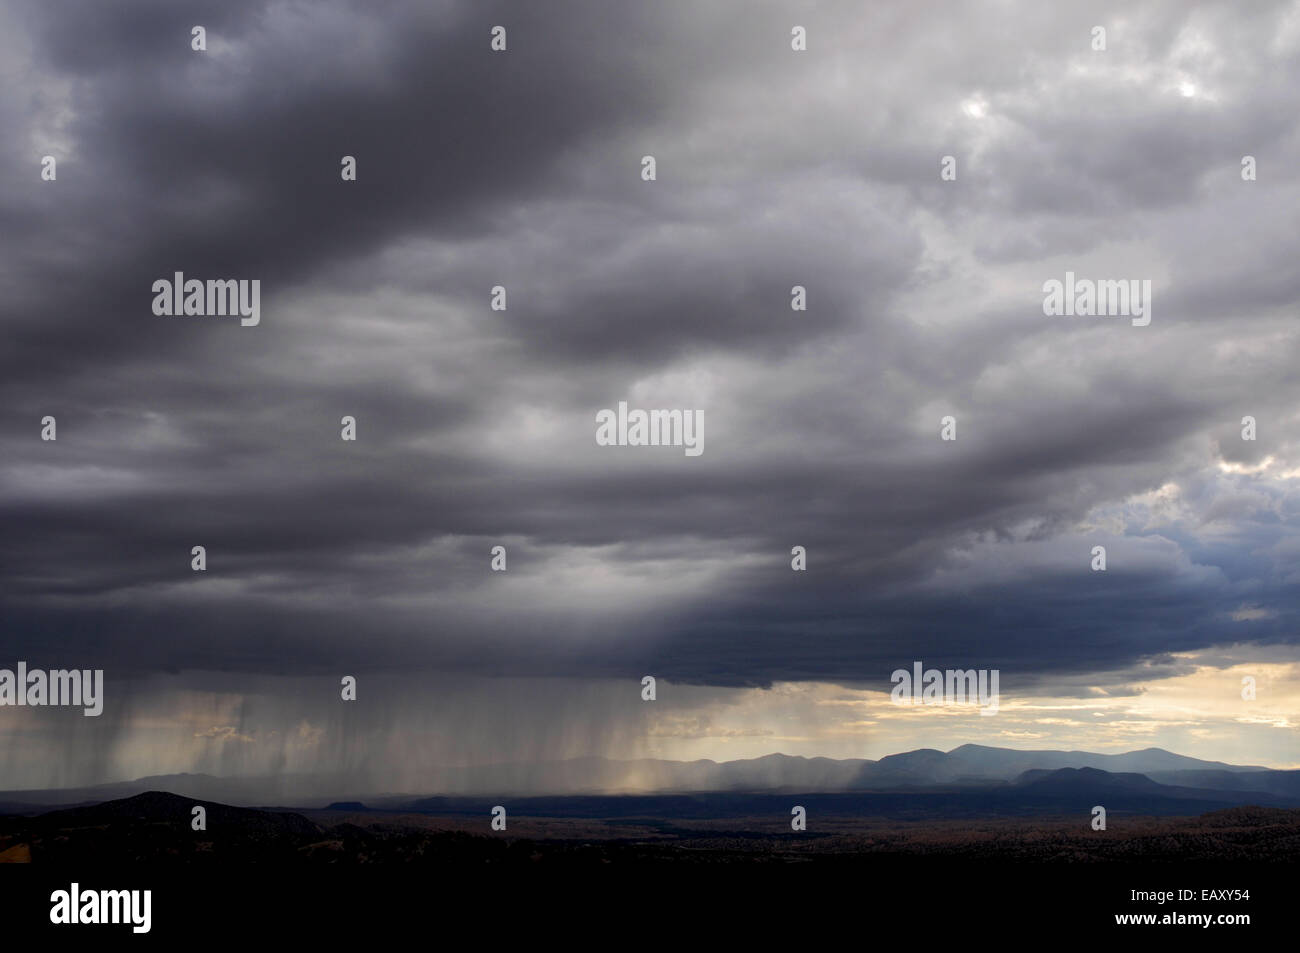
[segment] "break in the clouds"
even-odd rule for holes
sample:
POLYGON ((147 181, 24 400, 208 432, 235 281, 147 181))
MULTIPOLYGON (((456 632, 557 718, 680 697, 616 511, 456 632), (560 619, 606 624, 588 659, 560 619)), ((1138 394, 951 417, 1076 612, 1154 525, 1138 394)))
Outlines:
MULTIPOLYGON (((638 682, 644 673, 703 689, 827 682, 887 691, 890 671, 913 661, 1001 670, 1004 694, 1108 685, 1156 659, 1297 642, 1299 435, 1296 86, 1300 85, 1300 8, 1294 3, 882 5, 511 3, 29 3, 0 13, 0 202, 5 345, 0 352, 0 653, 41 667, 106 668, 111 685, 164 672, 208 671, 249 678, 405 672, 474 679, 484 710, 519 677, 638 682), (596 445, 595 414, 624 400, 634 407, 701 408, 708 422, 706 452, 596 445), (1066 275, 1152 281, 1153 321, 1043 315, 1043 283, 1066 275), (173 275, 260 280, 261 322, 153 314, 151 285, 173 275), (508 572, 488 571, 495 545, 507 547, 508 572), (207 572, 190 571, 192 546, 207 547, 207 572), (495 24, 508 28, 508 51, 489 49, 495 24), (190 49, 192 25, 206 26, 208 51, 190 49), (790 571, 794 545, 807 547, 808 571, 790 571), (1089 570, 1095 545, 1107 547, 1107 572, 1089 570), (793 25, 807 28, 808 51, 791 51, 793 25), (807 288, 807 311, 790 310, 792 286, 807 288), (57 418, 57 441, 39 440, 44 415, 57 418), (357 441, 339 440, 343 415, 356 418, 357 441), (41 180, 42 156, 57 157, 57 180, 41 180), (957 180, 940 180, 942 156, 956 157, 957 180), (1107 26, 1107 50, 1091 49, 1093 25, 1107 26), (356 182, 341 180, 341 157, 356 157, 356 182), (956 417, 957 440, 939 440, 944 416, 956 417), (656 157, 656 180, 642 180, 642 156, 656 157), (1243 155, 1256 158, 1257 180, 1241 178, 1243 155), (1240 439, 1245 415, 1257 420, 1257 440, 1240 439)), ((546 709, 567 727, 582 714, 546 709)))

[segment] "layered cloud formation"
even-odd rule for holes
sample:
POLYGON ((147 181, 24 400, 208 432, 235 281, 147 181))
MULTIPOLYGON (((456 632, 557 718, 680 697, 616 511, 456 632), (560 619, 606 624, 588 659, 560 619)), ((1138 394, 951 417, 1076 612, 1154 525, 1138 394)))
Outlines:
MULTIPOLYGON (((408 673, 477 680, 476 703, 490 710, 518 679, 628 680, 633 699, 643 673, 709 690, 820 682, 887 690, 890 671, 911 662, 1001 669, 1003 692, 1122 691, 1134 678, 1234 644, 1295 658, 1300 444, 1297 88, 1300 84, 1300 10, 1295 3, 1047 5, 684 3, 470 3, 10 4, 2 18, 0 262, 6 345, 0 352, 0 654, 44 666, 104 667, 110 685, 199 669, 238 679, 408 673), (595 413, 619 402, 705 411, 706 452, 596 446, 595 413), (150 285, 174 274, 261 280, 261 324, 152 314, 150 285), (1065 274, 1153 281, 1153 322, 1043 315, 1042 283, 1065 274), (508 572, 488 571, 492 546, 508 549, 508 572), (190 572, 191 546, 207 547, 208 572, 190 572), (793 545, 807 547, 808 572, 790 572, 793 545), (495 24, 508 27, 508 52, 488 48, 495 24), (341 416, 356 416, 358 441, 339 440, 341 416), (58 441, 39 440, 42 416, 58 418, 58 441), (791 286, 807 287, 808 311, 790 310, 791 286), (207 27, 208 51, 190 50, 192 25, 207 27), (807 27, 808 51, 790 50, 792 25, 807 27), (1088 569, 1094 545, 1108 549, 1106 573, 1088 569), (941 156, 957 158, 957 180, 940 181, 941 156), (938 439, 943 416, 957 418, 958 440, 938 439), (357 181, 340 180, 341 157, 356 156, 357 181), (657 181, 641 180, 641 156, 656 156, 657 181), (58 158, 57 181, 39 178, 45 154, 58 158), (1093 24, 1109 31, 1104 53, 1089 46, 1093 24), (1242 156, 1256 157, 1258 181, 1242 181, 1242 156), (488 307, 495 285, 508 289, 508 310, 488 307), (1240 439, 1245 415, 1257 419, 1258 440, 1240 439)), ((558 733, 577 715, 548 707, 558 733)))

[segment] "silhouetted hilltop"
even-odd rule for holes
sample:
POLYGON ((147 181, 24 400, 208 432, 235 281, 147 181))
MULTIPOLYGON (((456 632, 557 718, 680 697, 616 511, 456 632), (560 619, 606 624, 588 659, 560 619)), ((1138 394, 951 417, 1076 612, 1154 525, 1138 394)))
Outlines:
POLYGON ((1167 792, 1166 786, 1157 783, 1144 775, 1135 773, 1116 773, 1086 767, 1082 768, 1064 768, 1055 770, 1035 769, 1024 772, 1016 779, 1016 783, 1027 790, 1071 794, 1087 791, 1100 794, 1108 792, 1125 793, 1141 792, 1157 796, 1167 792))
POLYGON ((209 854, 256 859, 283 846, 319 836, 321 828, 298 813, 249 809, 182 797, 168 792, 150 791, 128 798, 88 806, 52 811, 32 817, 0 817, 0 850, 25 844, 33 862, 96 860, 131 861, 209 854), (195 806, 205 808, 204 830, 193 830, 195 806))
POLYGON ((137 825, 172 824, 180 823, 190 830, 194 807, 201 806, 206 810, 205 822, 209 832, 224 828, 240 830, 246 833, 266 833, 315 834, 321 829, 298 813, 250 809, 192 799, 161 791, 150 791, 136 796, 95 805, 47 812, 34 819, 41 824, 65 828, 80 826, 100 826, 111 823, 137 825))

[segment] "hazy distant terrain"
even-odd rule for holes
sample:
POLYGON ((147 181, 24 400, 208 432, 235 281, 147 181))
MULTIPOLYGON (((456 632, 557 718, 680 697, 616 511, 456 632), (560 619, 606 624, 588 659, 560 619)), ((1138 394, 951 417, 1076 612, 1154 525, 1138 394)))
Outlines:
POLYGON ((1242 803, 1245 792, 1269 796, 1245 799, 1253 803, 1300 806, 1300 771, 1282 771, 1199 760, 1154 748, 1114 755, 1075 751, 1034 751, 964 745, 947 752, 923 749, 888 756, 879 760, 807 758, 775 754, 760 758, 727 762, 593 759, 444 769, 422 792, 393 792, 343 777, 286 775, 272 778, 218 778, 207 775, 166 775, 86 788, 0 792, 0 812, 21 813, 56 805, 90 804, 156 790, 230 804, 322 807, 334 801, 361 800, 376 807, 399 808, 429 796, 490 798, 538 796, 682 794, 703 792, 770 793, 893 791, 921 788, 980 788, 1023 783, 1025 772, 1088 768, 1121 775, 1139 774, 1159 784, 1178 789, 1157 792, 1159 797, 1242 803))
MULTIPOLYGON (((1296 773, 1205 762, 1153 748, 1114 756, 1084 752, 1020 751, 966 745, 947 753, 922 749, 868 762, 774 756, 736 763, 614 762, 588 760, 523 767, 531 785, 553 784, 556 793, 387 795, 322 802, 319 797, 258 809, 234 806, 203 794, 222 790, 246 799, 265 792, 257 782, 184 775, 81 790, 9 792, 0 807, 0 860, 43 862, 109 857, 125 860, 200 860, 212 858, 362 862, 381 860, 517 860, 521 850, 532 860, 635 857, 741 859, 970 851, 1007 857, 1102 859, 1132 856, 1173 859, 1283 856, 1300 846, 1300 792, 1296 773), (592 793, 599 783, 631 772, 658 779, 662 789, 639 793, 592 793), (507 808, 507 831, 490 830, 491 811, 499 804, 507 808), (207 809, 207 830, 191 830, 191 809, 198 803, 207 809), (806 810, 807 830, 791 830, 791 809, 797 805, 806 810), (1105 807, 1108 829, 1095 832, 1090 824, 1094 807, 1105 807), (84 806, 50 809, 59 800, 86 800, 84 806)), ((484 769, 474 783, 493 777, 493 769, 484 769)))

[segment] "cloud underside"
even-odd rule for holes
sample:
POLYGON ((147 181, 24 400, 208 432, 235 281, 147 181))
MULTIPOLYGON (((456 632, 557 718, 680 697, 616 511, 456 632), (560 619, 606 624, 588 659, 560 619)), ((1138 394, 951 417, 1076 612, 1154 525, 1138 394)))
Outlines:
MULTIPOLYGON (((198 12, 165 3, 14 5, 4 15, 0 205, 6 343, 0 354, 1 653, 42 666, 102 667, 123 676, 196 668, 267 676, 386 672, 636 679, 649 671, 678 683, 733 687, 805 682, 882 684, 909 663, 1002 669, 1004 683, 1123 682, 1134 665, 1227 644, 1295 644, 1299 546, 1296 228, 1300 19, 1293 4, 1064 6, 894 10, 842 3, 796 12, 784 5, 436 4, 225 4, 198 12), (152 315, 151 283, 174 274, 261 280, 262 322, 152 315), (1042 283, 1065 274, 1153 281, 1152 322, 1043 315, 1042 283), (596 446, 596 413, 618 404, 704 411, 705 450, 596 446), (208 52, 189 49, 192 22, 207 26, 208 52), (490 27, 507 26, 508 52, 489 50, 490 27), (789 49, 794 22, 808 27, 808 52, 789 49), (1108 50, 1092 51, 1089 29, 1108 23, 1108 50), (39 440, 42 416, 57 417, 58 441, 39 440), (808 311, 790 310, 791 286, 807 287, 808 311), (940 181, 941 156, 957 157, 957 181, 940 181), (507 547, 508 571, 489 571, 494 545, 507 547), (192 546, 206 546, 208 571, 190 571, 192 546), (340 441, 341 416, 356 417, 358 440, 340 441), (342 156, 357 157, 357 182, 341 181, 342 156), (807 548, 808 571, 791 571, 791 547, 807 548), (39 178, 44 154, 57 156, 57 181, 39 178), (657 157, 657 181, 641 180, 641 156, 657 157), (1241 180, 1244 154, 1258 158, 1258 181, 1241 180), (943 416, 957 418, 957 440, 939 440, 943 416), (1107 572, 1090 570, 1095 545, 1107 547, 1107 572), (508 289, 507 310, 489 308, 494 285, 508 289), (1258 440, 1240 439, 1244 415, 1257 420, 1258 440)), ((243 744, 215 721, 211 741, 243 744)))

